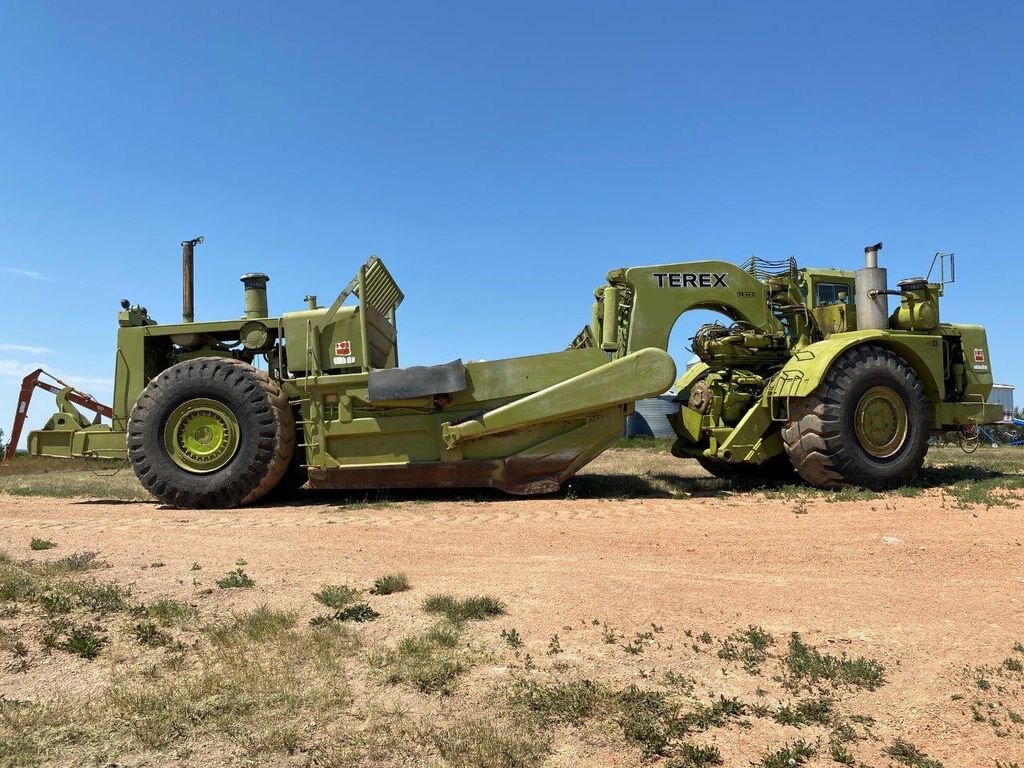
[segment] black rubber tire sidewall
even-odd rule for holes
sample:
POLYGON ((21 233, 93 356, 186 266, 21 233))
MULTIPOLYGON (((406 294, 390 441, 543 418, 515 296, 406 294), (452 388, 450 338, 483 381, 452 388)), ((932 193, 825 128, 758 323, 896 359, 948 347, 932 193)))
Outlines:
POLYGON ((258 380, 242 367, 230 361, 213 358, 203 358, 181 363, 166 370, 150 383, 137 402, 130 421, 128 439, 129 458, 141 482, 154 496, 170 504, 183 507, 220 508, 237 506, 258 487, 268 472, 275 453, 277 431, 274 410, 258 380), (228 465, 207 474, 192 473, 178 466, 170 456, 164 444, 164 429, 168 419, 176 408, 187 401, 198 398, 215 400, 229 409, 237 421, 239 433, 237 450, 228 465))
MULTIPOLYGON (((927 402, 917 398, 902 372, 886 367, 853 372, 853 384, 844 390, 839 407, 839 418, 843 433, 847 436, 840 463, 840 470, 847 481, 870 488, 887 488, 907 482, 919 471, 922 457, 926 451, 929 434, 929 416, 927 402), (900 396, 906 410, 908 431, 903 445, 894 456, 884 459, 875 458, 862 447, 856 435, 855 422, 856 409, 863 395, 874 386, 886 386, 900 396)), ((904 372, 914 375, 906 364, 899 361, 904 372)))
POLYGON ((923 464, 927 451, 931 417, 931 405, 921 380, 912 366, 896 352, 878 345, 866 344, 848 349, 835 360, 819 385, 812 393, 789 404, 790 419, 783 427, 781 433, 786 451, 801 477, 816 487, 835 488, 850 485, 876 490, 889 490, 911 482, 923 464), (907 436, 903 446, 895 455, 887 459, 880 459, 871 455, 860 446, 854 425, 856 409, 864 393, 873 386, 885 386, 897 394, 906 406, 908 426, 907 436))

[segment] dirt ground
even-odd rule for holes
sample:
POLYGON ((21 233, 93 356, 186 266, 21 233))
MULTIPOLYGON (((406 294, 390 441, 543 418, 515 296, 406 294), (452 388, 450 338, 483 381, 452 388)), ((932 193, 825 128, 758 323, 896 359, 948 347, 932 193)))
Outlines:
MULTIPOLYGON (((886 668, 886 684, 876 691, 854 690, 843 694, 844 707, 870 725, 852 749, 862 765, 895 765, 883 750, 900 737, 947 766, 1009 766, 1024 761, 1024 728, 998 712, 1024 712, 1019 680, 991 675, 1024 639, 1024 516, 1018 507, 956 505, 938 489, 907 497, 895 493, 852 502, 821 495, 794 499, 781 494, 729 493, 708 497, 638 499, 449 497, 343 506, 323 495, 290 505, 225 511, 182 511, 152 503, 0 496, 0 549, 26 552, 30 537, 59 541, 60 551, 95 550, 112 566, 102 577, 133 585, 139 599, 170 595, 198 602, 215 615, 259 606, 304 607, 303 622, 315 611, 309 595, 325 583, 369 583, 384 571, 404 571, 416 588, 387 604, 400 614, 414 616, 425 594, 495 594, 508 605, 508 615, 475 627, 481 642, 501 646, 500 630, 515 627, 536 663, 626 683, 671 669, 695 678, 697 690, 777 703, 764 689, 773 671, 751 676, 690 639, 706 631, 718 642, 735 631, 756 625, 771 633, 782 650, 792 631, 823 652, 878 659, 886 668), (211 580, 242 562, 258 584, 250 590, 210 592, 211 580), (608 626, 625 638, 653 629, 653 640, 644 654, 628 655, 601 638, 608 626), (978 691, 986 669, 997 687, 978 691), (549 653, 555 635, 562 652, 549 653)), ((0 696, 21 700, 100 685, 100 667, 81 662, 68 677, 66 663, 55 656, 40 659, 33 674, 0 673, 0 696)), ((635 764, 642 758, 595 742, 583 746, 571 735, 557 737, 548 765, 635 764)), ((747 765, 770 745, 760 720, 748 727, 711 733, 727 765, 747 765)), ((418 620, 387 615, 364 631, 382 638, 418 620)), ((467 686, 508 671, 501 659, 474 672, 467 686)), ((809 765, 832 765, 825 748, 809 765)), ((788 727, 770 738, 807 734, 788 727)))

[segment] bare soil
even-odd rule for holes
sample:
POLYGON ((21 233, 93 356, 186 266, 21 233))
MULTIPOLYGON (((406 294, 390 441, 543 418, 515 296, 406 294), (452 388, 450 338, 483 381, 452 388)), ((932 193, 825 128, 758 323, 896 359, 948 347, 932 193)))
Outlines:
MULTIPOLYGON (((0 548, 27 558, 29 539, 40 536, 59 543, 53 554, 95 549, 112 567, 101 576, 134 586, 135 596, 144 601, 165 595, 190 600, 214 616, 264 605, 300 609, 303 623, 317 610, 309 595, 325 583, 367 585, 384 572, 405 571, 415 589, 387 598, 385 616, 363 630, 372 643, 429 625, 418 606, 428 593, 491 594, 507 603, 508 615, 473 627, 477 640, 498 654, 464 681, 465 691, 487 691, 528 653, 542 671, 629 684, 672 671, 695 679, 697 696, 738 696, 748 703, 778 704, 777 662, 770 659, 759 676, 714 655, 722 639, 753 624, 776 637, 775 655, 782 655, 791 632, 824 653, 877 659, 885 665, 886 684, 876 691, 850 690, 840 693, 847 713, 872 720, 850 749, 864 765, 890 765, 884 749, 900 737, 947 766, 991 766, 1024 761, 1024 729, 997 715, 1008 710, 1024 713, 1018 681, 993 677, 1001 690, 978 691, 978 668, 997 669, 1024 638, 1024 515, 1017 506, 959 506, 938 488, 914 496, 888 495, 848 502, 820 494, 794 498, 781 494, 721 493, 713 497, 612 499, 437 496, 367 504, 317 495, 293 504, 226 511, 183 511, 152 503, 0 495, 0 548), (214 581, 241 560, 258 585, 251 590, 210 590, 214 581), (513 658, 504 647, 499 631, 514 627, 526 644, 513 658), (631 637, 646 631, 654 635, 643 652, 635 655, 621 650, 631 637), (622 639, 615 644, 603 641, 608 628, 622 639), (980 722, 971 711, 979 702, 986 708, 980 722), (562 653, 549 654, 555 634, 562 653), (695 641, 706 630, 714 644, 695 641)), ((0 698, 37 700, 56 693, 86 695, 110 674, 103 664, 52 654, 24 674, 0 671, 0 698)), ((829 765, 827 731, 793 729, 755 718, 749 727, 710 731, 705 741, 719 747, 727 765, 746 765, 783 740, 818 738, 821 746, 811 765, 829 765)), ((546 765, 630 765, 644 762, 639 753, 569 730, 558 733, 546 765)), ((622 463, 610 454, 607 467, 622 463)))

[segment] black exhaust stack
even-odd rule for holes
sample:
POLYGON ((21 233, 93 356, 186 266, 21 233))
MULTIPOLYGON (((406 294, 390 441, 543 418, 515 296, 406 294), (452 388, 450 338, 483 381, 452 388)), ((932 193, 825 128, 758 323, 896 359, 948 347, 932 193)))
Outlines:
POLYGON ((204 238, 200 236, 194 239, 181 242, 182 250, 183 302, 182 319, 183 323, 194 323, 194 247, 204 242, 204 238))

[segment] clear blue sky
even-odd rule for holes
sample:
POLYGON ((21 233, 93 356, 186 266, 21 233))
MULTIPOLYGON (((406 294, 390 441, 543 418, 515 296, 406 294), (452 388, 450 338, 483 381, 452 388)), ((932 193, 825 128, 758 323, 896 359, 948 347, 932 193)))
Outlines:
MULTIPOLYGON (((1024 386, 1021 344, 1024 142, 1024 5, 1009 2, 803 3, 622 2, 412 3, 55 3, 34 0, 0 5, 0 306, 6 326, 0 345, 0 426, 9 430, 19 376, 38 362, 103 398, 109 397, 119 298, 144 303, 161 322, 179 319, 180 240, 202 233, 208 240, 197 252, 197 319, 239 316, 242 272, 267 271, 272 312, 299 308, 306 292, 330 300, 371 252, 383 257, 408 295, 398 317, 404 363, 500 357, 561 349, 588 319, 593 290, 611 267, 704 258, 795 257, 806 265, 859 267, 864 245, 884 239, 883 261, 893 280, 924 271, 935 250, 957 251, 960 277, 944 301, 943 319, 987 324, 997 380, 1024 386)), ((687 359, 682 323, 671 342, 678 362, 687 359)), ((30 421, 38 426, 52 408, 41 396, 30 421)))

